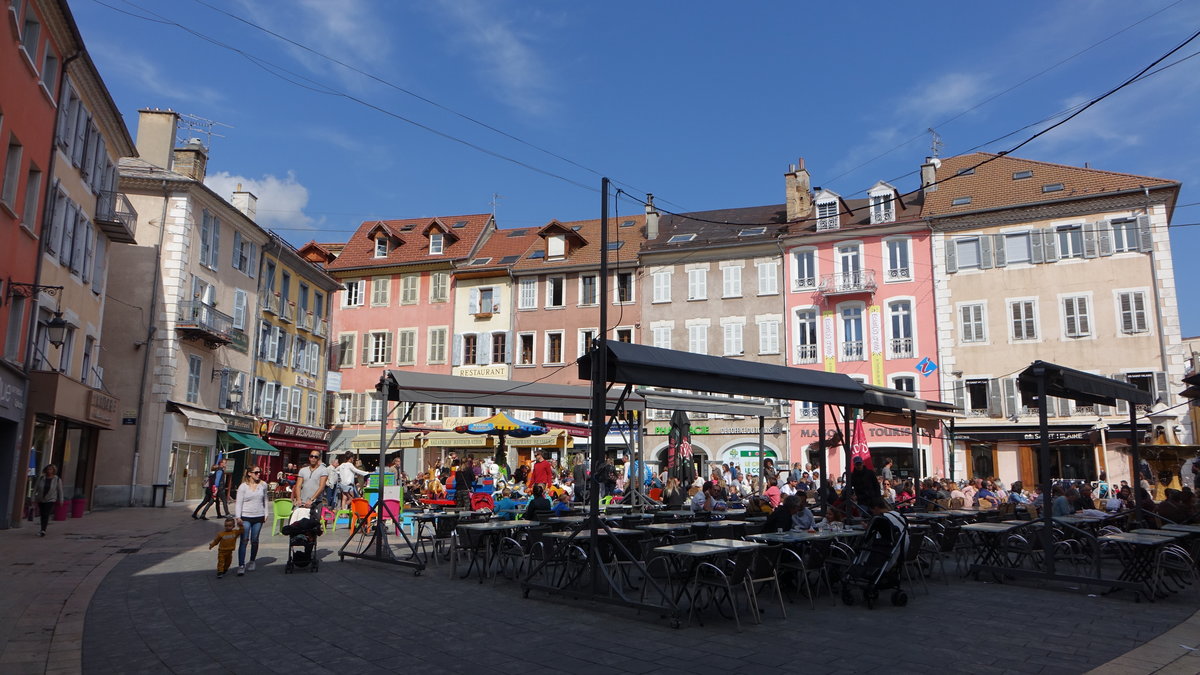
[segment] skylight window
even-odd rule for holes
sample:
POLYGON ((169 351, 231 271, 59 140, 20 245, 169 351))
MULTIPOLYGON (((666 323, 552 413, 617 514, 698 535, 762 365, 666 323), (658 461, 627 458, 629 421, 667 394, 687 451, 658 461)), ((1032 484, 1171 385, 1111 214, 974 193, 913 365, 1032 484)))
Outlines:
POLYGON ((968 196, 964 197, 957 197, 952 200, 951 205, 954 206, 968 205, 972 203, 972 197, 968 196))
POLYGON ((738 237, 750 236, 755 236, 765 234, 766 230, 766 227, 753 227, 749 228, 745 228, 740 231, 738 237))
POLYGON ((1057 192, 1058 191, 1062 191, 1066 188, 1063 183, 1054 183, 1050 184, 1042 185, 1042 192, 1045 193, 1057 192))
POLYGON ((529 254, 528 259, 543 259, 545 256, 545 251, 540 249, 534 251, 529 254))
POLYGON ((502 258, 499 262, 499 264, 506 265, 514 263, 520 258, 520 255, 510 255, 502 258))
POLYGON ((624 228, 625 227, 630 227, 634 226, 635 222, 634 220, 625 220, 620 223, 620 227, 624 228))
POLYGON ((696 235, 694 234, 682 234, 680 235, 675 235, 669 238, 668 243, 680 243, 689 242, 695 239, 696 235))
POLYGON ((621 249, 625 242, 623 241, 619 241, 615 242, 609 242, 607 246, 607 250, 617 250, 621 249))
POLYGON ((1018 180, 1027 179, 1033 177, 1033 170, 1024 170, 1012 173, 1012 180, 1018 180))
POLYGON ((475 266, 479 266, 488 264, 491 260, 491 257, 483 257, 481 258, 476 258, 471 261, 470 265, 475 266))
POLYGON ((415 224, 407 224, 407 225, 402 226, 401 231, 410 231, 414 229, 415 228, 415 224))
POLYGON ((517 230, 513 230, 508 233, 507 237, 511 238, 524 236, 528 231, 524 229, 519 229, 517 230))
POLYGON ((579 225, 575 225, 577 226, 572 226, 572 231, 575 231, 577 232, 582 229, 580 228, 583 226, 579 225))
POLYGON ((468 221, 464 220, 456 221, 452 226, 453 229, 460 229, 466 227, 468 221))
POLYGON ((971 175, 975 174, 975 167, 969 167, 959 170, 956 175, 962 176, 965 175, 971 175))

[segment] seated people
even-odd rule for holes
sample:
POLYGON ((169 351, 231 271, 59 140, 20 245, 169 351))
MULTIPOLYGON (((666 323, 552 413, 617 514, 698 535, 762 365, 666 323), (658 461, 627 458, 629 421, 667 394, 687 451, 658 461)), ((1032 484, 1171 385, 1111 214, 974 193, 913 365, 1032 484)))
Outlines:
POLYGON ((706 512, 721 511, 725 510, 725 505, 716 498, 713 493, 714 489, 714 484, 710 481, 706 481, 703 485, 701 491, 697 493, 691 500, 691 510, 697 512, 706 512))
POLYGON ((798 510, 792 514, 792 530, 805 531, 813 530, 815 526, 815 519, 812 511, 808 508, 807 501, 807 492, 800 491, 793 496, 798 502, 798 510))
POLYGON ((552 504, 545 496, 545 487, 539 484, 533 487, 532 497, 529 501, 524 514, 524 518, 528 520, 533 520, 536 513, 541 512, 547 512, 552 510, 552 504))
POLYGON ((560 492, 557 500, 553 503, 551 510, 557 514, 565 513, 570 511, 572 507, 569 494, 565 492, 560 492))
POLYGON ((764 533, 778 532, 780 531, 785 532, 793 529, 793 517, 800 512, 801 506, 801 501, 797 496, 793 495, 785 498, 780 506, 775 509, 768 517, 763 529, 764 533))
POLYGON ((1066 496, 1061 486, 1055 484, 1052 489, 1053 500, 1052 501, 1052 514, 1054 517, 1071 515, 1074 511, 1073 507, 1070 501, 1066 496))
POLYGON ((499 518, 509 520, 515 517, 515 513, 504 513, 504 511, 515 511, 517 508, 516 500, 513 499, 511 490, 506 487, 500 493, 500 499, 495 501, 495 512, 499 518))

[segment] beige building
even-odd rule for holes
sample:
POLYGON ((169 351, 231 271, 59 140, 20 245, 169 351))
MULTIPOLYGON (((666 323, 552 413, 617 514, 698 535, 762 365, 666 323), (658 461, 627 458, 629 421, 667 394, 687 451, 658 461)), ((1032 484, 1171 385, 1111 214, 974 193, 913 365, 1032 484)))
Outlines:
MULTIPOLYGON (((1015 377, 1032 362, 1039 359, 1123 380, 1154 394, 1160 408, 1173 405, 1183 384, 1185 351, 1181 340, 1168 229, 1180 185, 1174 181, 976 153, 924 165, 925 214, 931 223, 941 385, 946 399, 963 408, 965 418, 958 423, 952 473, 956 478, 997 476, 1005 482, 1037 482, 1037 402, 1019 392, 1015 377)), ((1052 454, 1050 472, 1054 479, 1096 480, 1103 470, 1113 482, 1131 477, 1129 412, 1125 407, 1081 406, 1066 400, 1050 400, 1052 454)), ((1133 433, 1145 434, 1150 424, 1146 416, 1133 433)))

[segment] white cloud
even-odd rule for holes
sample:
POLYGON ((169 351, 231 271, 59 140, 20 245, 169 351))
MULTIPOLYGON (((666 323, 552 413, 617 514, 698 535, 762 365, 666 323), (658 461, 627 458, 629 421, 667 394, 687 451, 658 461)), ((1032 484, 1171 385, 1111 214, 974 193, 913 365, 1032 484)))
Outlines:
POLYGON ((983 100, 987 92, 988 77, 983 75, 964 73, 947 73, 930 82, 913 94, 902 99, 897 108, 901 114, 914 117, 925 123, 932 123, 939 120, 932 119, 959 113, 983 100))
POLYGON ((174 106, 179 102, 212 106, 221 102, 224 97, 218 90, 207 86, 182 84, 180 79, 165 72, 158 65, 163 62, 152 60, 132 50, 126 45, 119 46, 107 43, 97 42, 88 49, 96 60, 105 76, 126 81, 155 98, 154 105, 161 107, 174 106))
POLYGON ((257 210, 256 221, 265 227, 287 231, 299 228, 316 230, 319 223, 303 212, 309 202, 309 190, 297 180, 294 172, 290 171, 283 178, 268 173, 260 178, 250 178, 223 171, 206 176, 205 185, 227 201, 236 189, 252 192, 257 198, 257 210))

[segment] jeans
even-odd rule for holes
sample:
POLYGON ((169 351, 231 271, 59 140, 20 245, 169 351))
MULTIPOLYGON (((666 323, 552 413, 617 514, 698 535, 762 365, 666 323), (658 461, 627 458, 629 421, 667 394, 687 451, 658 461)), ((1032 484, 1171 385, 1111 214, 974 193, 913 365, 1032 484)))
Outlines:
POLYGON ((57 502, 40 502, 39 505, 40 527, 40 531, 44 532, 47 528, 48 523, 57 505, 57 502))
POLYGON ((239 566, 244 566, 246 561, 245 556, 248 539, 250 542, 250 560, 254 561, 257 556, 259 545, 259 536, 265 520, 264 516, 253 518, 242 518, 243 532, 239 542, 238 553, 239 566))
MULTIPOLYGON (((206 490, 200 504, 198 504, 192 515, 194 518, 199 517, 205 517, 209 509, 216 503, 215 498, 211 490, 206 490)), ((220 508, 218 505, 217 510, 217 515, 220 516, 220 508)))

